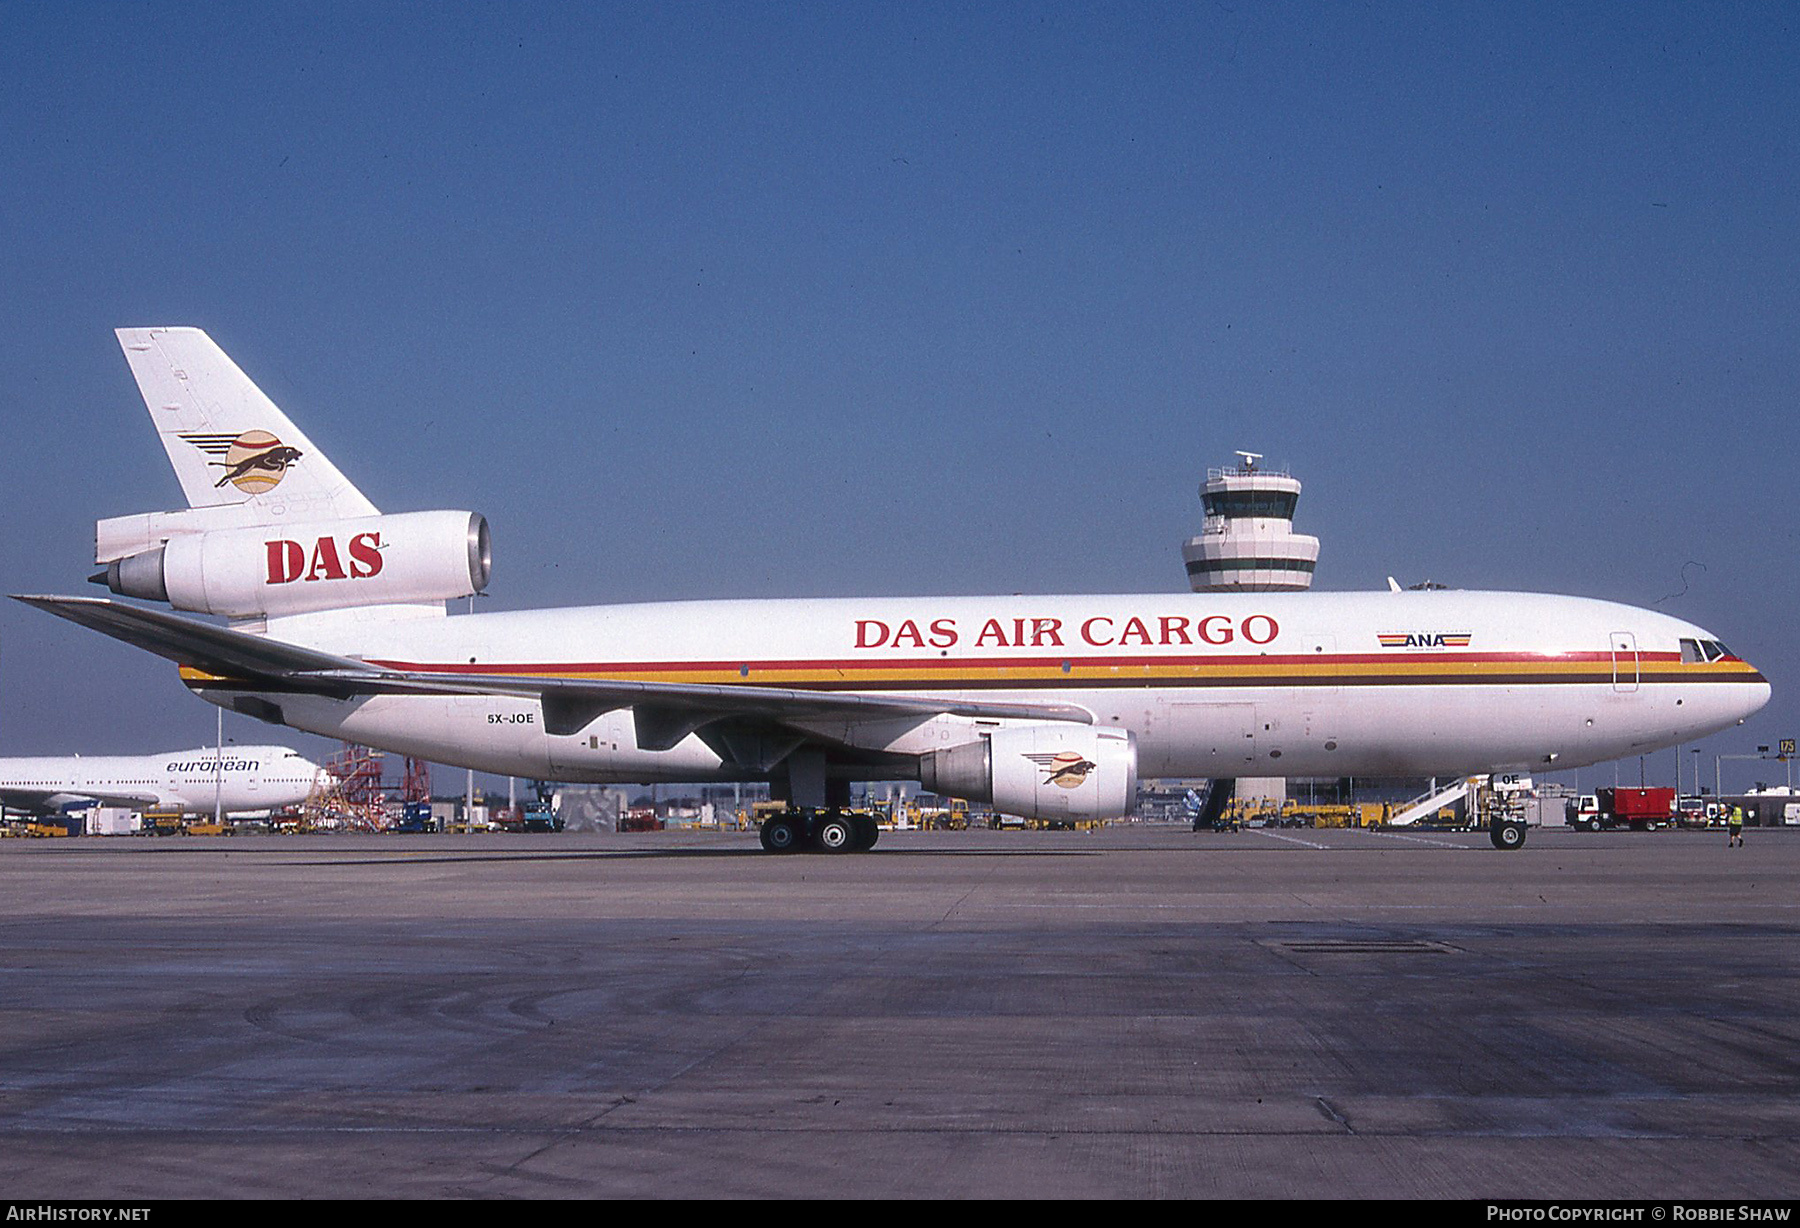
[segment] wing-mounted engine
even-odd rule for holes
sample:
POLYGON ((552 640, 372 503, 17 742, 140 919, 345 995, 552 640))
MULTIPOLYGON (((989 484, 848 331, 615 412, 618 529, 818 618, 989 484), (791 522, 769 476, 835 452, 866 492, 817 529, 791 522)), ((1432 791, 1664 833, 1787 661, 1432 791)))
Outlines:
POLYGON ((1131 732, 1078 725, 1042 724, 997 729, 974 742, 921 755, 921 784, 933 793, 991 804, 1002 813, 1037 819, 1080 821, 1121 817, 1135 808, 1137 785, 1137 752, 1131 732))
MULTIPOLYGON (((466 511, 436 511, 174 532, 154 546, 142 539, 120 547, 121 532, 108 532, 109 522, 101 522, 96 561, 107 567, 92 579, 120 595, 167 603, 179 610, 241 618, 277 616, 377 605, 432 602, 469 596, 486 588, 491 568, 491 548, 486 518, 466 511)), ((143 518, 129 518, 134 528, 143 518)))

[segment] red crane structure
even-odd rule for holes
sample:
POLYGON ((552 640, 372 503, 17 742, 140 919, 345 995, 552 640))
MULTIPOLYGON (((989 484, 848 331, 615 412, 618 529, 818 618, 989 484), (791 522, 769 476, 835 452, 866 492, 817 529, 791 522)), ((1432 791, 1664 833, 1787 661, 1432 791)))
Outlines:
POLYGON ((430 802, 430 765, 422 760, 406 758, 402 781, 397 787, 386 784, 384 752, 345 742, 341 751, 325 763, 327 782, 316 787, 301 809, 307 828, 314 830, 384 831, 393 826, 405 802, 430 802))

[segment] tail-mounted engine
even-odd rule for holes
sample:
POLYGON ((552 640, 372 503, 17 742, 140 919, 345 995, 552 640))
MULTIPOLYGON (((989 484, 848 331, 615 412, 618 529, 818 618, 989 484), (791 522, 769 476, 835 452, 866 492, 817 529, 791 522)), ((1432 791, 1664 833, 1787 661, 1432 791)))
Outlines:
POLYGON ((438 601, 468 596, 485 588, 491 569, 489 530, 484 517, 465 511, 435 511, 175 533, 153 548, 104 561, 107 570, 93 577, 117 594, 168 603, 176 609, 239 618, 286 615, 373 605, 438 601))
POLYGON ((1078 821, 1122 817, 1135 807, 1137 787, 1137 753, 1131 732, 1076 725, 1046 724, 993 730, 977 741, 921 755, 921 783, 925 789, 943 795, 989 803, 1001 813, 1036 819, 1078 821))

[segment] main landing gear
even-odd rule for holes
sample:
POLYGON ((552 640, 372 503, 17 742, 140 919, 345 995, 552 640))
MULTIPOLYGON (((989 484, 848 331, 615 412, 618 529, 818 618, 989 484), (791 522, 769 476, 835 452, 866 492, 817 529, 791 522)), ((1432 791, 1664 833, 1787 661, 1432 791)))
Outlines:
POLYGON ((873 848, 879 837, 879 827, 873 815, 836 808, 820 809, 795 808, 773 814, 763 820, 760 833, 761 844, 765 851, 779 853, 813 850, 829 853, 863 852, 873 848))

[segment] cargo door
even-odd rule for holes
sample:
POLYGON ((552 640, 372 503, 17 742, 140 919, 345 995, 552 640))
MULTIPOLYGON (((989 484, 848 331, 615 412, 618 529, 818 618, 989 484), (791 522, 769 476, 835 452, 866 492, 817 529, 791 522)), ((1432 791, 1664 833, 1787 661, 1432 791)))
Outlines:
POLYGON ((1163 735, 1154 742, 1140 738, 1140 774, 1147 777, 1154 774, 1232 778, 1243 774, 1256 760, 1257 705, 1246 703, 1212 703, 1178 701, 1169 705, 1162 725, 1163 735))
POLYGON ((1632 632, 1614 632, 1611 636, 1611 648, 1613 687, 1615 692, 1627 693, 1637 691, 1639 687, 1640 669, 1638 645, 1632 632))

